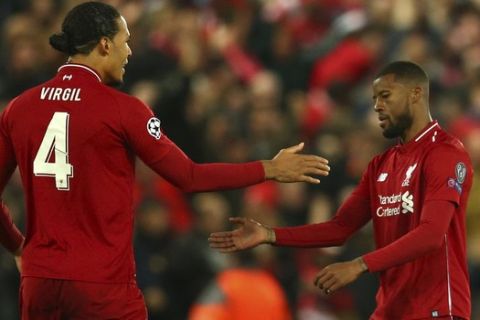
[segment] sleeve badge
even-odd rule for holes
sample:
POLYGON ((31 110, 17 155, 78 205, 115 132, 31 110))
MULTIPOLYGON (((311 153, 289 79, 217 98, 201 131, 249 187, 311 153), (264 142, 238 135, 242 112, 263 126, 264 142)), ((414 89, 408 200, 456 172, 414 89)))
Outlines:
POLYGON ((160 125, 161 123, 159 119, 155 117, 153 117, 149 119, 147 123, 147 132, 153 137, 158 140, 159 140, 161 136, 161 132, 160 125))
POLYGON ((466 175, 466 167, 464 163, 462 162, 460 162, 456 164, 455 169, 456 179, 461 185, 465 181, 466 175))

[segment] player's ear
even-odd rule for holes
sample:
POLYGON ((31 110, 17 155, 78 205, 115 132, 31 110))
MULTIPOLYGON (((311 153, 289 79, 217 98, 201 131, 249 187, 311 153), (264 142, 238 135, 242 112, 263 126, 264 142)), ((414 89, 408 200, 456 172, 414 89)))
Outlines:
POLYGON ((423 90, 422 87, 418 86, 415 86, 411 91, 411 96, 412 102, 418 102, 421 98, 423 94, 423 90))
POLYGON ((98 44, 98 47, 101 55, 104 56, 108 55, 110 53, 111 47, 110 39, 107 37, 101 37, 98 44))

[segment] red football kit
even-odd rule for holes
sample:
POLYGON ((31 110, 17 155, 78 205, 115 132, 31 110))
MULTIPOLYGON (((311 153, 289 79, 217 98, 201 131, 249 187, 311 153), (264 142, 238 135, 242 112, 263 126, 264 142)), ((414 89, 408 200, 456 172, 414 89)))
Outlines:
POLYGON ((447 133, 434 120, 409 142, 391 148, 371 161, 358 186, 339 209, 333 219, 324 223, 297 227, 275 228, 276 244, 307 247, 320 247, 341 245, 351 235, 372 219, 377 250, 362 256, 370 272, 380 272, 380 286, 377 296, 377 307, 370 319, 405 319, 458 318, 470 319, 470 299, 469 278, 466 261, 465 214, 468 196, 471 187, 473 171, 469 157, 461 143, 447 133))
MULTIPOLYGON (((134 185, 135 157, 137 156, 157 173, 184 191, 191 192, 243 187, 264 181, 264 169, 259 161, 242 164, 195 164, 160 130, 160 120, 155 118, 151 110, 139 100, 105 85, 95 71, 86 66, 75 64, 68 64, 61 67, 53 79, 24 93, 13 100, 1 115, 0 124, 0 187, 2 192, 14 169, 18 166, 24 188, 27 214, 26 237, 22 259, 23 265, 22 276, 83 281, 114 284, 135 282, 135 269, 132 242, 134 215, 133 191, 134 185)), ((22 236, 12 224, 3 203, 0 212, 0 242, 12 251, 21 244, 22 236)))

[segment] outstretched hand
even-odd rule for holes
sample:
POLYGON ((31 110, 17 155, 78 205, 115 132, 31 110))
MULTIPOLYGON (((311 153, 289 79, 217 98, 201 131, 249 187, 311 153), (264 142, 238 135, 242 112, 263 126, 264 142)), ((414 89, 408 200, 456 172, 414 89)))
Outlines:
POLYGON ((229 220, 237 225, 237 228, 231 231, 216 232, 211 234, 208 239, 211 248, 217 249, 221 252, 227 253, 228 252, 233 252, 251 248, 263 243, 270 243, 274 241, 274 235, 273 230, 252 219, 240 218, 230 218, 229 220))
POLYGON ((263 161, 266 177, 268 179, 273 179, 279 182, 306 182, 314 184, 320 183, 319 179, 312 176, 328 176, 330 169, 327 159, 314 155, 297 154, 305 147, 303 142, 299 144, 282 150, 270 161, 263 161))

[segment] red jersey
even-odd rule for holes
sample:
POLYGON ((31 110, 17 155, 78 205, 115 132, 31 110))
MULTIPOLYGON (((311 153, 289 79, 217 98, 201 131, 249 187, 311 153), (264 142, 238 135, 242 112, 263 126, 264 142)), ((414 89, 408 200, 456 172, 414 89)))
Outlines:
POLYGON ((423 319, 450 316, 455 316, 468 319, 470 315, 470 300, 469 279, 466 262, 465 215, 468 195, 471 187, 473 172, 469 157, 461 143, 441 129, 437 122, 432 122, 413 139, 407 143, 394 146, 371 161, 359 185, 338 211, 334 219, 325 223, 303 227, 275 229, 278 244, 309 246, 338 245, 372 218, 377 250, 367 254, 363 258, 371 272, 380 272, 380 286, 377 296, 377 307, 371 319, 423 319), (439 210, 427 213, 435 218, 425 222, 426 209, 433 203, 452 204, 453 215, 447 215, 445 211, 439 210), (433 238, 440 240, 425 249, 423 245, 433 238))
POLYGON ((14 168, 18 165, 25 193, 27 217, 26 238, 22 257, 23 265, 22 275, 38 277, 87 281, 117 283, 133 281, 135 272, 132 238, 134 217, 133 196, 135 159, 136 154, 151 168, 168 180, 185 191, 203 191, 247 186, 264 180, 264 171, 260 162, 241 164, 196 164, 183 154, 160 130, 160 120, 154 117, 151 110, 137 99, 104 85, 95 71, 83 65, 68 64, 61 67, 53 79, 20 95, 2 113, 0 125, 0 164, 8 167, 0 177, 2 189, 14 168))

